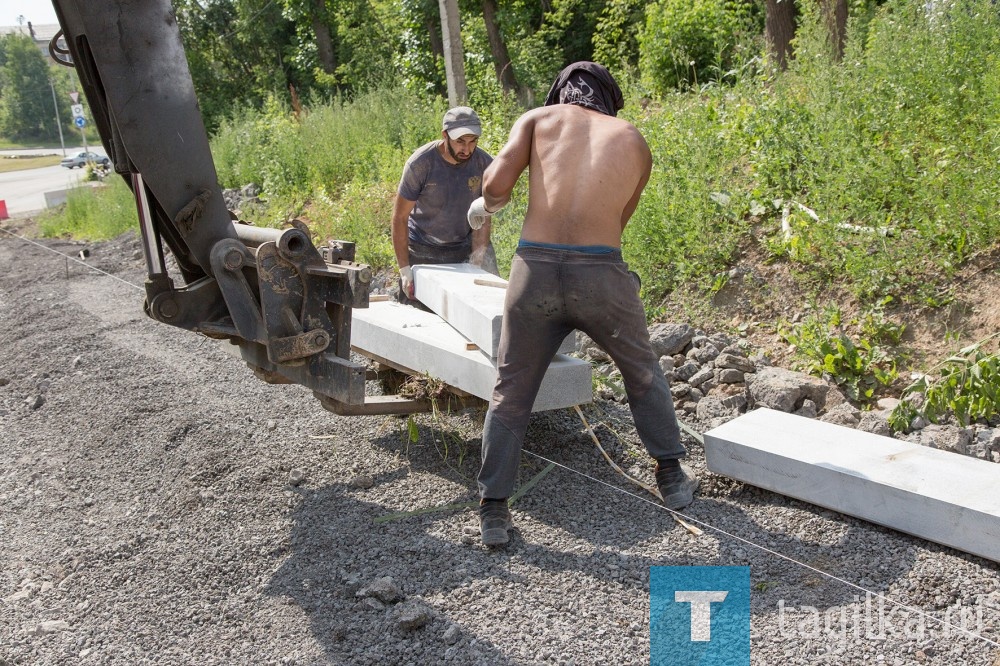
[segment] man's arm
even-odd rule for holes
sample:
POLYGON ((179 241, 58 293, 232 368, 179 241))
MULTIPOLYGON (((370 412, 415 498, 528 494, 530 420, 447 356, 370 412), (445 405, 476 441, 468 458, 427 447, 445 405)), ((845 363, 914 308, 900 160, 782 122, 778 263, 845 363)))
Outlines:
POLYGON ((621 220, 621 229, 624 230, 629 220, 634 213, 636 209, 643 190, 647 183, 651 174, 652 160, 651 154, 648 145, 640 134, 639 139, 641 143, 641 155, 645 163, 642 175, 632 196, 623 210, 621 220))
POLYGON ((397 192, 394 202, 391 227, 392 242, 397 264, 401 268, 409 265, 408 240, 408 231, 407 226, 408 218, 414 207, 416 202, 406 199, 397 192))
POLYGON ((397 192, 394 203, 391 230, 393 248, 400 271, 401 286, 408 298, 413 298, 414 292, 412 273, 409 264, 408 239, 408 230, 407 226, 408 218, 416 203, 403 197, 397 192))
POLYGON ((483 226, 472 231, 472 248, 470 256, 469 263, 478 266, 482 266, 483 261, 486 249, 490 241, 491 225, 491 218, 487 217, 483 226))
POLYGON ((520 175, 529 164, 536 113, 528 112, 520 117, 513 126, 508 141, 484 173, 482 190, 485 206, 488 211, 495 212, 506 205, 520 175))

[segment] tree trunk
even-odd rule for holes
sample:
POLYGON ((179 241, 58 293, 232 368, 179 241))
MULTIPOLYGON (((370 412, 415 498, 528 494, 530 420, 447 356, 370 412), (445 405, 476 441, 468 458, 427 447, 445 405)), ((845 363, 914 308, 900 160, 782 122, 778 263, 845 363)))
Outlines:
POLYGON ((838 62, 843 58, 848 12, 847 0, 822 0, 822 11, 828 28, 829 40, 833 53, 834 59, 838 62))
POLYGON ((765 38, 770 54, 776 61, 780 70, 785 70, 792 55, 791 50, 791 41, 795 34, 796 9, 793 0, 766 0, 765 11, 765 38))
POLYGON ((441 33, 440 24, 436 17, 428 16, 425 21, 425 27, 427 31, 432 54, 436 57, 444 58, 444 52, 441 33))
POLYGON ((336 69, 330 28, 326 18, 326 0, 312 0, 311 20, 313 29, 316 36, 317 53, 322 70, 327 74, 333 74, 336 69))
POLYGON ((467 90, 464 66, 464 54, 461 38, 460 19, 457 0, 439 0, 439 6, 441 14, 443 44, 445 55, 445 64, 449 103, 453 107, 464 103, 467 99, 467 90))
POLYGON ((514 72, 508 50, 496 19, 497 9, 496 0, 482 0, 482 7, 486 30, 497 77, 505 92, 515 94, 519 100, 523 102, 523 92, 514 72))

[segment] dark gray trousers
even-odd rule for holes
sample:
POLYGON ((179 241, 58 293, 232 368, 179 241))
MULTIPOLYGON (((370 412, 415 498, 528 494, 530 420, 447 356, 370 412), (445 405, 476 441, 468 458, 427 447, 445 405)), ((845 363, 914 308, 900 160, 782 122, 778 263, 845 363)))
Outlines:
POLYGON ((631 275, 619 251, 603 254, 544 248, 519 248, 513 260, 507 292, 497 361, 498 376, 484 426, 481 469, 478 478, 481 498, 504 499, 513 493, 524 437, 532 407, 546 369, 564 337, 575 329, 581 330, 600 345, 620 369, 637 432, 650 455, 657 460, 677 459, 685 456, 669 386, 650 345, 648 329, 635 275, 631 275))

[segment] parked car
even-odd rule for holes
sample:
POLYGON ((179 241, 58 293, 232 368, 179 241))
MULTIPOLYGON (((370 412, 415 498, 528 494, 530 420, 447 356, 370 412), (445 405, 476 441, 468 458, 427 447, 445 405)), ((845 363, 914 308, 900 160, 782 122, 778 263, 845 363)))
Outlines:
POLYGON ((109 157, 92 152, 81 152, 73 156, 65 158, 60 162, 61 166, 71 169, 77 167, 83 168, 88 163, 94 163, 106 167, 110 165, 109 157))

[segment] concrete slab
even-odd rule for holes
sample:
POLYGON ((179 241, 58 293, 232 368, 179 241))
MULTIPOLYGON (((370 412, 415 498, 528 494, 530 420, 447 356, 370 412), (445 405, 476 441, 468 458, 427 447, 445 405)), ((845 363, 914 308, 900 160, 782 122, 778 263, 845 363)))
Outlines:
POLYGON ((999 562, 1000 558, 1000 495, 997 491, 1000 469, 996 464, 770 409, 757 409, 703 434, 709 470, 735 479, 999 562))
MULTIPOLYGON (((43 193, 46 208, 52 208, 65 203, 68 199, 68 195, 72 191, 71 187, 66 189, 51 190, 43 193)), ((88 182, 81 179, 78 183, 76 187, 89 187, 92 189, 104 187, 104 184, 96 181, 88 182)))
MULTIPOLYGON (((468 340, 438 315, 392 302, 374 302, 366 309, 353 309, 352 314, 352 346, 361 352, 376 356, 413 371, 426 373, 464 391, 489 401, 497 375, 494 361, 478 348, 469 349, 468 340)), ((549 367, 532 410, 541 411, 589 403, 593 399, 591 367, 587 362, 558 354, 549 367)))
MULTIPOLYGON (((414 265, 413 270, 416 298, 441 317, 492 358, 496 358, 500 335, 507 281, 469 264, 446 264, 442 265, 414 265)), ((557 352, 567 353, 575 350, 575 332, 564 340, 557 352)))
POLYGON ((48 191, 43 193, 46 208, 51 208, 67 202, 69 189, 67 189, 48 191))

